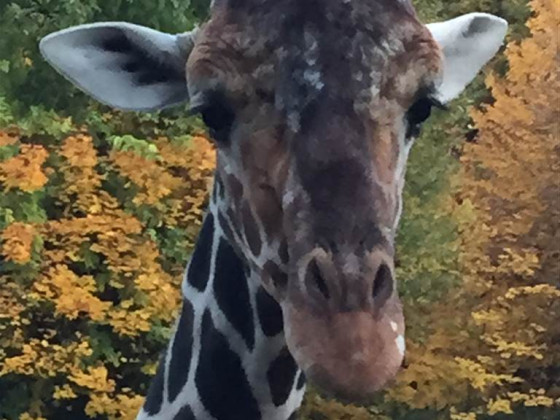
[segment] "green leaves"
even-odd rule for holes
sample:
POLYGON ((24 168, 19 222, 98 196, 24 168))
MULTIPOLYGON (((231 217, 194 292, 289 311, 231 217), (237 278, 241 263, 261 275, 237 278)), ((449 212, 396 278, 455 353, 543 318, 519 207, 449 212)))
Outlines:
POLYGON ((12 113, 12 109, 11 107, 6 100, 6 98, 2 96, 0 96, 0 128, 3 128, 14 122, 14 118, 12 113))
POLYGON ((122 136, 111 136, 107 139, 114 149, 125 151, 131 151, 147 159, 157 160, 161 159, 156 145, 148 141, 135 138, 131 135, 126 135, 122 136))
POLYGON ((73 117, 84 116, 83 110, 93 102, 70 84, 42 59, 38 49, 38 41, 47 34, 70 26, 97 21, 129 21, 172 33, 184 32, 191 29, 207 12, 207 6, 200 6, 207 1, 197 1, 192 4, 188 1, 114 0, 70 0, 66 1, 54 0, 9 0, 0 3, 0 82, 0 96, 5 96, 17 112, 18 117, 26 115, 30 106, 42 105, 73 117))
POLYGON ((0 60, 0 72, 4 73, 8 73, 10 66, 10 64, 8 60, 0 60))
POLYGON ((18 127, 21 133, 29 136, 43 134, 54 137, 60 137, 70 132, 75 129, 70 118, 65 118, 58 115, 55 111, 46 109, 42 106, 31 106, 26 116, 18 120, 18 127))

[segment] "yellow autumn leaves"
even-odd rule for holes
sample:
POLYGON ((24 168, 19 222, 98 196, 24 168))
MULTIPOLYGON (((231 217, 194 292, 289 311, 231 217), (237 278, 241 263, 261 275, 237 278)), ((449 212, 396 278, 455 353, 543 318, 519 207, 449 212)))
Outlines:
POLYGON ((20 152, 18 155, 0 163, 0 181, 4 185, 4 189, 8 189, 17 188, 23 191, 28 192, 34 191, 43 187, 48 180, 41 168, 47 158, 48 154, 44 147, 37 145, 31 145, 23 144, 20 148, 20 152))
POLYGON ((107 313, 112 304, 108 302, 103 301, 93 294, 96 292, 96 283, 94 278, 88 275, 84 276, 78 276, 65 265, 57 264, 46 269, 43 275, 41 275, 33 285, 31 297, 38 301, 43 300, 48 300, 54 302, 56 314, 72 320, 84 315, 97 322, 104 320, 107 313))
POLYGON ((32 248, 34 239, 37 233, 33 225, 17 222, 11 224, 0 233, 0 237, 2 241, 2 245, 1 249, 4 256, 8 261, 12 261, 19 264, 23 264, 29 262, 31 258, 32 248))
POLYGON ((560 411, 560 384, 554 373, 560 364, 560 293, 558 282, 560 275, 558 230, 560 189, 558 176, 560 167, 558 140, 560 110, 556 106, 559 90, 557 36, 560 25, 559 3, 551 0, 533 0, 532 5, 535 15, 528 22, 532 35, 518 44, 512 42, 505 51, 510 67, 504 79, 492 73, 486 79, 495 101, 471 112, 478 134, 474 142, 465 144, 461 156, 462 167, 456 214, 460 229, 461 287, 430 308, 429 329, 419 341, 408 344, 409 366, 400 377, 397 386, 389 392, 391 398, 414 408, 450 408, 450 418, 470 420, 501 414, 525 413, 531 418, 560 411), (538 408, 542 411, 526 411, 538 408))
POLYGON ((181 259, 173 266, 162 266, 163 257, 153 229, 177 230, 183 248, 191 247, 204 208, 214 164, 214 154, 211 144, 203 137, 194 136, 177 144, 163 137, 155 140, 161 159, 149 159, 130 151, 112 150, 102 154, 96 147, 92 136, 82 131, 62 139, 57 145, 46 146, 23 143, 17 132, 17 127, 0 133, 0 147, 9 148, 10 156, 0 161, 0 187, 13 198, 3 210, 9 221, 0 232, 0 257, 4 262, 0 275, 0 379, 43 384, 28 409, 19 419, 42 419, 45 404, 53 400, 70 407, 77 398, 85 395, 88 400, 84 410, 86 415, 114 418, 132 418, 144 399, 141 393, 118 382, 129 368, 138 377, 153 370, 155 354, 150 340, 164 341, 179 302, 179 286, 185 260, 181 259), (41 214, 31 214, 43 204, 48 201, 41 214), (21 204, 32 203, 19 212, 21 204))

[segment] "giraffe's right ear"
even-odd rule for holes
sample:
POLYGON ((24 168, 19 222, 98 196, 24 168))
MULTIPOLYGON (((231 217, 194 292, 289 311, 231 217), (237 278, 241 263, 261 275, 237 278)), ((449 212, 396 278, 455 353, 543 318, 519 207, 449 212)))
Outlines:
POLYGON ((50 34, 40 41, 40 50, 45 59, 59 72, 79 88, 99 101, 110 106, 124 110, 147 111, 160 109, 186 101, 188 97, 185 70, 187 58, 194 44, 195 31, 177 35, 166 34, 146 27, 122 22, 105 22, 76 26, 50 34))

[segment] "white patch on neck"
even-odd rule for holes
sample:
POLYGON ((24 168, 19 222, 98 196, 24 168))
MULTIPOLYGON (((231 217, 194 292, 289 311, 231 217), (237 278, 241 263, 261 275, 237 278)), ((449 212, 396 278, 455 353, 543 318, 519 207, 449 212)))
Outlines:
POLYGON ((399 136, 399 153, 396 170, 395 171, 395 180, 397 183, 397 194, 398 206, 396 215, 393 226, 393 232, 396 234, 402 213, 403 205, 403 199, 402 194, 405 180, 406 168, 410 151, 414 142, 414 139, 409 139, 409 142, 405 137, 406 127, 402 124, 399 128, 401 134, 399 136))
MULTIPOLYGON (((398 349, 401 356, 404 356, 405 350, 405 342, 404 335, 399 333, 395 339, 395 343, 398 349)), ((392 329, 396 334, 398 331, 398 325, 395 321, 390 321, 390 324, 392 329)))
POLYGON ((401 334, 399 334, 395 340, 395 342, 399 351, 401 354, 401 356, 404 356, 405 352, 405 340, 403 335, 401 334))

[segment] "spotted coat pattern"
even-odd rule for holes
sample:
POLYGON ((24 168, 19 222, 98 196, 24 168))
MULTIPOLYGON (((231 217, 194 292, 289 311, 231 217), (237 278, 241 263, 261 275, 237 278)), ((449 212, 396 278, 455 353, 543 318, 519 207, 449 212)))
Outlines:
POLYGON ((182 287, 183 299, 182 309, 168 348, 162 355, 157 372, 151 384, 144 406, 136 419, 181 420, 285 420, 294 415, 302 400, 305 388, 304 377, 287 348, 283 334, 282 312, 278 304, 251 275, 246 264, 231 244, 225 232, 232 232, 231 221, 221 213, 218 196, 220 185, 216 184, 194 253, 188 266, 182 287))
POLYGON ((399 368, 404 352, 404 321, 393 278, 393 244, 401 206, 401 195, 406 159, 412 143, 407 125, 407 109, 436 82, 440 69, 440 52, 426 28, 419 23, 408 0, 215 0, 209 22, 202 27, 186 67, 189 90, 193 104, 219 103, 232 109, 219 114, 232 117, 232 124, 213 133, 218 151, 216 178, 210 206, 182 286, 183 308, 170 343, 163 356, 139 419, 178 420, 285 420, 293 417, 303 398, 305 379, 302 369, 332 393, 350 398, 371 393, 385 384, 399 368))

